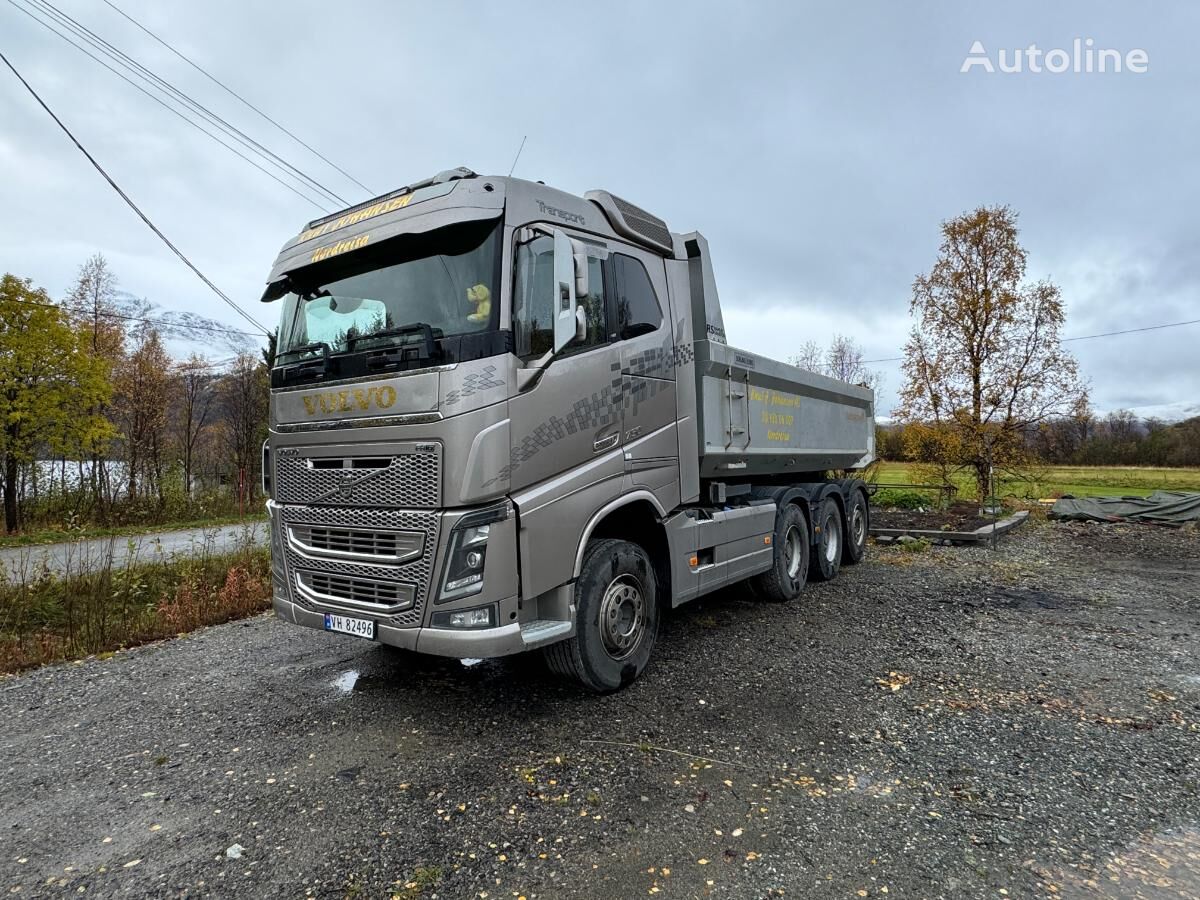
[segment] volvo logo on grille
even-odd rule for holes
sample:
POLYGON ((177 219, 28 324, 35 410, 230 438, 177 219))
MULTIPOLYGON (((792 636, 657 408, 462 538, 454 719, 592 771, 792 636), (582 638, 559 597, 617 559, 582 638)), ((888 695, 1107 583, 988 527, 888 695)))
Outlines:
POLYGON ((338 477, 335 488, 314 498, 313 502, 319 502, 332 499, 347 500, 351 498, 356 488, 386 471, 386 468, 379 468, 368 471, 364 474, 358 475, 345 474, 338 477))

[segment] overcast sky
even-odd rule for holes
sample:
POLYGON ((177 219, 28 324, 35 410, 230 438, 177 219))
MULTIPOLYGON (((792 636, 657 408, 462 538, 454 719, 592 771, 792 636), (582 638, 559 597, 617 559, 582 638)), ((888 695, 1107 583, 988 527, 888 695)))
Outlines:
MULTIPOLYGON (((378 193, 456 165, 491 174, 506 174, 523 135, 529 135, 515 174, 575 192, 604 187, 662 216, 674 231, 700 230, 709 238, 731 343, 783 359, 809 338, 825 344, 836 331, 857 339, 870 358, 896 357, 906 336, 911 282, 935 260, 940 221, 980 204, 1009 203, 1018 210, 1031 278, 1050 277, 1064 289, 1068 337, 1200 317, 1200 129, 1197 125, 1200 8, 1189 4, 1065 3, 648 4, 305 2, 278 4, 113 0, 378 193), (974 40, 981 41, 994 63, 1001 48, 1067 48, 1076 37, 1124 52, 1143 48, 1150 61, 1144 74, 959 72, 974 40)), ((116 179, 217 284, 268 325, 276 310, 256 302, 279 245, 320 212, 188 126, 6 3, 0 10, 0 47, 116 179)), ((109 258, 125 290, 170 309, 193 310, 244 327, 128 210, 6 69, 0 71, 0 265, 62 296, 82 259, 99 250, 109 258)), ((1199 324, 1165 331, 1073 343, 1098 410, 1200 403, 1199 324)), ((60 8, 352 201, 370 196, 266 124, 98 0, 55 0, 60 8)), ((878 411, 889 413, 901 376, 886 362, 878 411)))

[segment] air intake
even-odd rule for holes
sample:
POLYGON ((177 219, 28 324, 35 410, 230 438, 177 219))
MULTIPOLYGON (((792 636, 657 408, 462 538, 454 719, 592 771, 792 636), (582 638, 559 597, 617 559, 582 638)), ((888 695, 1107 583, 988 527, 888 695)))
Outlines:
POLYGON ((670 231, 664 221, 640 208, 606 191, 592 190, 583 196, 599 206, 617 233, 642 245, 663 253, 673 253, 673 242, 670 231))

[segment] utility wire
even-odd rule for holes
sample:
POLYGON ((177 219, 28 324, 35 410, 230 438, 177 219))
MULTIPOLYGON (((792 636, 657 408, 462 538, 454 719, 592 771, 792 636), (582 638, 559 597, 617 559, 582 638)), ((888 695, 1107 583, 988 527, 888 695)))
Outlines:
MULTIPOLYGON (((1064 343, 1137 333, 1200 324, 1200 318, 1178 322, 1160 324, 1087 335, 1071 337, 1061 339, 1059 343, 1064 343)), ((863 360, 862 364, 902 361, 904 357, 897 357, 863 360)))
POLYGON ((287 175, 316 190, 331 201, 346 206, 347 201, 309 175, 278 155, 214 112, 56 7, 47 0, 24 0, 38 11, 53 18, 56 23, 65 27, 114 61, 168 96, 190 108, 254 153, 262 157, 287 175))
MULTIPOLYGON (((258 333, 245 331, 218 325, 207 325, 179 322, 125 314, 109 311, 86 311, 87 317, 96 316, 131 321, 172 329, 185 330, 200 330, 224 334, 239 335, 254 338, 261 337, 258 333)), ((71 311, 62 304, 17 298, 10 298, 10 302, 61 310, 68 315, 71 311)))
POLYGON ((122 199, 182 262, 186 265, 218 296, 241 316, 252 324, 265 336, 270 337, 271 333, 214 284, 148 217, 87 150, 44 101, 4 54, 0 51, 0 58, 39 104, 122 199))
POLYGON ((214 134, 176 108, 172 106, 96 56, 85 47, 77 43, 69 36, 59 31, 51 24, 37 17, 28 10, 18 5, 12 0, 7 0, 10 4, 114 74, 155 102, 190 125, 307 202, 326 212, 330 212, 329 208, 280 178, 260 164, 214 134))
POLYGON ((268 122, 365 191, 373 196, 375 192, 259 108, 251 103, 168 42, 108 0, 103 0, 105 4, 174 54, 268 122))

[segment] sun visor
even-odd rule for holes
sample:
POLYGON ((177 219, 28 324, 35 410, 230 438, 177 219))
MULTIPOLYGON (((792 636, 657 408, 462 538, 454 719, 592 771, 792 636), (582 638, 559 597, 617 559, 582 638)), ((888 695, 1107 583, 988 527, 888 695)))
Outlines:
POLYGON ((288 273, 322 261, 377 245, 398 236, 425 233, 454 224, 474 222, 500 218, 503 213, 502 198, 496 193, 501 205, 494 207, 462 206, 435 208, 426 211, 414 210, 409 214, 401 216, 392 215, 358 222, 338 229, 335 233, 292 243, 283 250, 272 268, 266 289, 261 298, 261 302, 272 302, 287 293, 286 277, 288 273))

